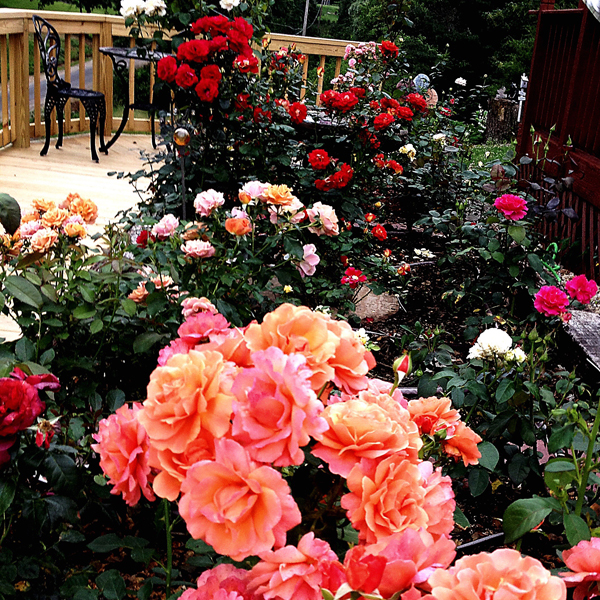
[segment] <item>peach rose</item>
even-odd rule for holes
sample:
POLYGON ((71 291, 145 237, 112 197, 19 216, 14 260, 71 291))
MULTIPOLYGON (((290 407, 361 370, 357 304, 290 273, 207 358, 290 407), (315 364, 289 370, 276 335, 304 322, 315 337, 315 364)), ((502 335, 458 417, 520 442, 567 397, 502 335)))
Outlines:
POLYGON ((291 189, 286 185, 269 185, 263 193, 261 198, 267 203, 280 206, 292 205, 297 200, 293 194, 291 189))
POLYGON ((452 487, 452 482, 450 477, 442 475, 441 467, 434 470, 433 464, 428 461, 422 461, 419 465, 419 469, 423 478, 422 482, 425 492, 425 496, 423 500, 423 507, 428 516, 427 531, 437 539, 438 537, 450 535, 454 527, 454 512, 456 504, 452 487))
POLYGON ((566 588, 564 582, 558 577, 553 576, 538 560, 530 557, 523 557, 517 550, 502 548, 490 553, 482 553, 461 558, 448 570, 436 569, 427 581, 431 587, 431 594, 423 597, 428 600, 487 600, 491 598, 517 600, 566 600, 566 588))
POLYGON ((64 233, 69 237, 76 238, 82 238, 86 236, 87 232, 84 225, 75 222, 71 222, 65 224, 63 228, 64 233))
POLYGON ((458 411, 452 408, 452 403, 450 398, 444 397, 440 398, 434 397, 429 397, 408 401, 408 409, 412 419, 418 427, 421 434, 432 435, 443 429, 453 428, 460 420, 460 415, 458 411))
POLYGON ((69 210, 71 202, 76 199, 81 199, 81 196, 77 193, 71 193, 69 194, 68 194, 67 198, 59 204, 59 208, 69 210))
POLYGON ((26 223, 34 221, 39 221, 41 217, 40 212, 36 210, 34 211, 28 212, 22 215, 21 220, 21 224, 22 226, 25 222, 26 223))
POLYGON ((216 249, 210 242, 198 240, 190 240, 181 245, 181 249, 188 258, 208 258, 214 256, 216 249))
POLYGON ((87 224, 91 225, 95 223, 98 215, 98 208, 96 204, 89 199, 85 199, 77 196, 70 202, 69 209, 71 213, 80 215, 87 224))
POLYGON ((481 454, 477 446, 483 439, 463 422, 459 422, 454 429, 442 442, 442 447, 445 452, 456 460, 462 459, 465 466, 478 464, 481 454))
POLYGON ((228 233, 238 236, 242 236, 247 234, 252 231, 252 227, 248 218, 228 218, 225 222, 225 228, 228 233))
POLYGON ((32 205, 35 211, 39 213, 43 213, 56 208, 56 203, 53 201, 49 201, 42 199, 35 199, 32 201, 32 205))
POLYGON ((188 589, 179 597, 183 600, 244 600, 246 589, 248 575, 248 571, 244 569, 239 569, 230 564, 222 563, 211 569, 204 571, 197 581, 197 590, 188 589))
POLYGON ((31 248, 34 252, 44 253, 46 252, 55 245, 58 239, 58 233, 52 229, 44 228, 35 232, 30 238, 31 248))
POLYGON ((270 187, 270 184, 257 181, 251 181, 247 182, 239 192, 238 196, 240 200, 243 204, 247 204, 251 201, 257 199, 264 200, 264 194, 266 190, 270 187))
POLYGON ((146 288, 146 282, 141 282, 135 290, 134 290, 128 295, 128 299, 132 300, 136 303, 139 304, 144 303, 148 296, 149 296, 149 292, 146 288))
POLYGON ((261 561, 253 567, 248 576, 248 590, 264 600, 322 600, 321 589, 325 573, 331 563, 337 562, 337 557, 326 541, 315 539, 314 533, 310 532, 304 535, 300 540, 297 547, 291 546, 286 546, 277 551, 260 554, 261 561))
POLYGON ((279 473, 270 466, 254 464, 243 447, 233 440, 223 438, 215 441, 215 459, 197 462, 188 470, 181 487, 182 496, 179 505, 180 514, 186 522, 188 530, 195 539, 203 539, 219 553, 240 561, 249 556, 266 552, 285 543, 286 532, 301 523, 301 515, 287 484, 279 473))
POLYGON ((247 345, 244 333, 245 329, 235 328, 233 329, 225 330, 219 333, 211 333, 209 336, 210 342, 203 345, 203 349, 217 351, 223 356, 225 360, 233 362, 239 367, 252 367, 251 352, 247 345))
POLYGON ((559 573, 565 582, 568 588, 575 587, 573 594, 573 600, 584 600, 600 596, 600 538, 596 537, 592 537, 589 541, 585 540, 580 542, 575 546, 562 552, 562 558, 566 565, 572 572, 563 573, 559 573))
POLYGON ((139 403, 134 403, 130 409, 126 404, 118 409, 116 413, 100 421, 98 433, 93 435, 96 444, 92 444, 92 449, 100 455, 100 465, 113 487, 111 494, 122 494, 125 501, 130 507, 138 503, 142 493, 149 500, 155 500, 150 484, 152 480, 151 470, 149 464, 149 448, 148 437, 143 427, 138 421, 137 417, 142 408, 139 403))
MULTIPOLYGON (((454 509, 454 502, 448 502, 448 507, 439 507, 438 500, 443 497, 447 498, 452 495, 450 478, 438 479, 429 474, 431 481, 427 480, 427 463, 415 464, 401 455, 394 454, 381 460, 364 459, 352 469, 347 479, 347 483, 350 493, 341 497, 341 504, 346 510, 353 527, 359 531, 359 539, 370 543, 374 543, 388 536, 402 531, 409 527, 416 529, 423 527, 435 536, 450 533, 442 529, 447 525, 446 514, 449 509, 451 517, 454 509), (432 510, 444 508, 442 516, 433 515, 432 510), (437 527, 435 533, 430 531, 430 522, 437 527), (436 485, 443 487, 439 494, 436 485)), ((454 523, 451 518, 450 531, 454 523)), ((436 471, 433 475, 441 477, 436 471)))
POLYGON ((151 446, 149 460, 150 466, 158 471, 153 483, 153 488, 156 495, 162 498, 166 498, 171 501, 175 501, 180 494, 181 486, 188 470, 197 462, 204 460, 213 460, 215 456, 214 438, 209 432, 202 430, 198 436, 189 443, 183 452, 178 453, 174 452, 169 448, 159 449, 151 446))
POLYGON ((256 367, 242 370, 237 376, 231 389, 236 399, 232 431, 233 437, 244 446, 254 460, 278 467, 303 464, 305 456, 300 447, 308 445, 311 438, 320 439, 322 434, 328 427, 327 422, 320 416, 324 407, 311 388, 310 379, 312 372, 306 365, 306 358, 299 354, 286 355, 279 348, 271 347, 266 350, 253 353, 251 358, 256 367))
POLYGON ((371 392, 361 392, 357 398, 333 404, 325 409, 322 416, 326 419, 329 428, 312 450, 313 454, 327 462, 330 470, 334 473, 347 477, 353 468, 362 458, 381 459, 396 453, 401 453, 415 463, 422 444, 417 427, 410 419, 410 414, 389 396, 381 395, 373 399, 371 392))
POLYGON ((331 237, 339 235, 338 219, 334 209, 330 206, 317 202, 309 209, 307 209, 306 213, 311 224, 308 228, 309 231, 319 236, 324 235, 331 237))
POLYGON ((156 368, 151 375, 147 391, 148 396, 138 418, 145 428, 152 443, 159 450, 167 448, 176 453, 182 453, 198 436, 202 430, 206 430, 215 437, 219 437, 227 433, 230 427, 233 397, 230 390, 235 370, 234 364, 225 362, 221 354, 213 351, 192 350, 187 354, 176 354, 169 358, 165 366, 156 368))
POLYGON ((43 226, 50 228, 52 227, 59 228, 68 217, 69 215, 68 211, 58 208, 54 208, 44 213, 41 219, 43 226))

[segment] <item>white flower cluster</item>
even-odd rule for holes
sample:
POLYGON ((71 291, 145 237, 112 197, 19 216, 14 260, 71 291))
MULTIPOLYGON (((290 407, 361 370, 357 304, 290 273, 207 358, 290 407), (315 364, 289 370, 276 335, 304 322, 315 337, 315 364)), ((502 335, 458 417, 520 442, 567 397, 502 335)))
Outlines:
POLYGON ((520 348, 513 348, 513 341, 509 334, 497 328, 490 328, 481 333, 476 342, 469 351, 467 359, 481 359, 488 360, 501 359, 505 361, 521 363, 527 359, 526 353, 520 348))
POLYGON ((235 7, 239 5, 241 0, 220 0, 220 6, 225 10, 230 11, 235 7))
POLYGON ((411 161, 413 161, 416 155, 416 150, 413 145, 409 143, 403 146, 399 149, 400 153, 405 154, 406 154, 411 161))
POLYGON ((166 3, 162 0, 121 0, 121 5, 120 14, 126 18, 130 17, 133 18, 137 17, 145 13, 148 17, 159 16, 164 16, 166 13, 166 3))
POLYGON ((355 330, 355 332, 356 336, 363 345, 363 346, 367 347, 367 345, 370 340, 370 336, 369 336, 364 328, 359 328, 361 329, 355 330))
POLYGON ((466 86, 467 82, 464 78, 460 77, 455 80, 455 84, 462 86, 466 86))
POLYGON ((414 252, 415 257, 422 258, 435 258, 435 254, 427 249, 425 248, 421 248, 419 249, 415 249, 414 252))

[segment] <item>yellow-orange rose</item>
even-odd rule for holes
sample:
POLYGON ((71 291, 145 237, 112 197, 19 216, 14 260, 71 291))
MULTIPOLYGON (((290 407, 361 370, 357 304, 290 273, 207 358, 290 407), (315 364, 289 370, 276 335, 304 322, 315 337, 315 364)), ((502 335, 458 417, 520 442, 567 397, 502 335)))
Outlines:
POLYGON ((56 208, 56 205, 54 201, 49 201, 42 199, 34 199, 32 202, 34 209, 39 212, 45 212, 50 210, 56 208))
POLYGON ((73 222, 67 223, 64 227, 64 233, 69 237, 76 238, 81 238, 85 237, 87 233, 84 225, 80 223, 73 222))
POLYGON ((21 220, 21 224, 33 221, 39 220, 40 218, 40 214, 37 210, 35 211, 29 212, 22 215, 21 220))
POLYGON ((252 228, 249 219, 245 218, 228 218, 225 222, 225 229, 231 234, 238 236, 242 236, 247 234, 251 232, 252 228))
POLYGON ((68 217, 69 215, 68 211, 60 208, 52 208, 44 213, 41 219, 41 221, 44 227, 52 227, 59 228, 68 217))
POLYGON ((69 209, 72 214, 79 214, 87 224, 94 224, 98 214, 98 207, 92 200, 75 197, 70 204, 69 209))
POLYGON ((287 185, 269 185, 263 195, 264 198, 267 203, 271 204, 284 206, 293 204, 296 199, 291 190, 287 185))

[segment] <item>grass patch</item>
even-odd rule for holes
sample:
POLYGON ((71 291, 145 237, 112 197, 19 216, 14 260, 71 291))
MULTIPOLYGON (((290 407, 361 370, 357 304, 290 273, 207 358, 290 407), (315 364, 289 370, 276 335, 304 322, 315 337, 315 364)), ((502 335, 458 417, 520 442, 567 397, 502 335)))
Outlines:
MULTIPOLYGON (((39 0, 0 0, 0 8, 12 8, 10 9, 53 11, 80 12, 76 5, 65 2, 55 2, 46 6, 42 9, 39 8, 39 0)), ((95 9, 91 12, 99 14, 105 14, 107 11, 100 9, 95 9)))
POLYGON ((484 165, 495 160, 504 160, 508 152, 515 150, 516 140, 514 142, 506 143, 499 143, 491 142, 474 146, 471 162, 471 166, 478 166, 480 162, 484 165))

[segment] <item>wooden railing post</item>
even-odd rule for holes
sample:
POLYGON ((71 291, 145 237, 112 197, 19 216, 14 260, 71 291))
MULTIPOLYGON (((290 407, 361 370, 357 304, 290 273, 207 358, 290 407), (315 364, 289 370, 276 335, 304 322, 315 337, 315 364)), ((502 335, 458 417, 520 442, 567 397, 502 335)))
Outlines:
MULTIPOLYGON (((112 130, 113 114, 113 70, 110 58, 102 54, 100 58, 101 74, 99 85, 99 91, 105 94, 106 104, 106 114, 105 135, 110 136, 112 130)), ((112 24, 106 20, 101 26, 100 37, 100 47, 110 47, 113 45, 112 24)))
POLYGON ((23 19, 21 33, 10 36, 10 60, 11 82, 11 95, 14 95, 14 110, 11 114, 11 124, 13 145, 18 148, 26 148, 30 146, 29 116, 29 24, 27 19, 23 19))

